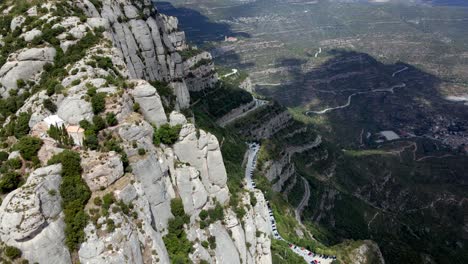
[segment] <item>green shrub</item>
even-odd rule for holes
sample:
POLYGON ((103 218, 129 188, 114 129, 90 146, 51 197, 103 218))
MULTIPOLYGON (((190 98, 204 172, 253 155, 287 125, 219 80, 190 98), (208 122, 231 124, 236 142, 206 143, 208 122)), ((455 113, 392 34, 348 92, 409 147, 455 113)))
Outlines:
POLYGON ((8 159, 9 155, 10 154, 4 151, 0 151, 0 162, 6 161, 8 159))
POLYGON ((115 229, 115 222, 113 220, 109 218, 109 219, 106 220, 107 232, 113 232, 115 229))
POLYGON ((26 85, 26 82, 22 79, 18 79, 17 82, 17 87, 21 89, 22 87, 23 89, 26 85))
POLYGON ((81 174, 81 170, 82 170, 80 163, 81 158, 80 158, 79 154, 73 151, 69 150, 64 150, 64 151, 60 153, 55 155, 48 161, 48 165, 56 164, 61 163, 62 165, 62 176, 65 177, 75 176, 77 174, 81 174))
POLYGON ((141 156, 145 155, 146 154, 146 150, 143 148, 139 148, 138 150, 138 154, 141 156))
POLYGON ((243 206, 242 205, 237 207, 234 209, 234 213, 235 212, 237 217, 240 219, 241 219, 245 216, 246 212, 243 206))
POLYGON ((31 114, 23 112, 21 113, 20 113, 14 124, 14 133, 15 137, 19 139, 24 136, 28 134, 30 130, 29 125, 31 114))
POLYGON ((34 157, 37 157, 37 154, 43 143, 41 139, 35 137, 29 136, 24 136, 15 144, 14 149, 19 151, 24 159, 31 161, 34 157))
POLYGON ((11 246, 6 246, 4 252, 6 257, 7 257, 12 260, 19 258, 20 258, 22 254, 21 250, 15 247, 11 246))
POLYGON ((103 202, 102 207, 106 209, 109 209, 111 205, 115 202, 115 199, 112 193, 108 193, 104 195, 102 201, 103 199, 103 202))
POLYGON ((185 214, 183 207, 182 201, 180 198, 178 198, 171 200, 171 211, 175 218, 170 219, 168 223, 168 234, 162 238, 165 245, 172 263, 191 263, 188 257, 189 253, 193 252, 193 244, 187 239, 186 234, 184 228, 184 224, 189 223, 189 216, 185 214))
POLYGON ((43 102, 45 108, 51 112, 54 113, 57 111, 57 107, 55 103, 51 102, 53 101, 47 98, 43 102))
POLYGON ((211 221, 214 222, 218 220, 223 220, 224 218, 224 212, 223 208, 219 202, 217 202, 215 208, 210 209, 208 210, 208 214, 210 218, 211 221))
POLYGON ((83 143, 86 147, 92 150, 95 150, 99 148, 99 140, 97 136, 93 134, 91 135, 86 135, 83 143))
POLYGON ((250 204, 253 206, 255 206, 257 202, 257 200, 254 193, 252 192, 248 193, 250 194, 250 204))
POLYGON ((105 102, 106 94, 104 93, 98 93, 91 98, 91 102, 94 114, 98 114, 104 111, 105 109, 105 102))
POLYGON ((154 136, 153 137, 153 142, 156 146, 162 143, 165 144, 170 145, 174 144, 177 140, 181 129, 181 125, 171 126, 169 124, 165 124, 158 127, 160 128, 155 128, 154 136))
POLYGON ((186 60, 199 54, 203 52, 203 50, 191 48, 191 47, 187 49, 182 51, 179 51, 180 56, 185 60, 186 60))
POLYGON ((102 204, 102 199, 99 197, 95 197, 94 200, 94 204, 97 206, 101 206, 102 204))
POLYGON ((97 88, 91 84, 89 83, 87 83, 86 86, 88 88, 87 93, 88 96, 93 97, 95 96, 97 92, 97 88))
POLYGON ((115 114, 111 112, 110 112, 106 114, 106 121, 108 126, 114 126, 118 124, 118 122, 115 114))
POLYGON ((8 160, 3 164, 10 169, 15 170, 20 169, 22 166, 22 162, 20 158, 16 158, 8 160))
POLYGON ((133 111, 135 112, 139 112, 140 111, 140 107, 139 103, 134 103, 133 106, 133 111))
POLYGON ((70 150, 65 150, 62 152, 55 155, 49 160, 48 164, 62 163, 62 182, 60 188, 60 194, 61 194, 65 217, 64 221, 66 225, 65 230, 66 240, 66 244, 69 249, 73 251, 77 250, 79 246, 85 239, 85 234, 83 230, 88 221, 88 217, 84 210, 84 208, 91 195, 91 193, 88 187, 81 177, 82 168, 80 163, 81 159, 79 154, 70 150))
POLYGON ((208 249, 209 245, 209 242, 207 241, 202 241, 201 244, 204 248, 208 249))
POLYGON ((216 249, 216 237, 212 236, 211 236, 207 238, 209 239, 208 240, 210 249, 216 249))
POLYGON ((205 220, 208 216, 208 212, 206 210, 202 210, 199 215, 199 216, 201 220, 205 220))
POLYGON ((89 121, 85 120, 81 120, 79 123, 79 126, 84 129, 86 130, 93 129, 92 125, 89 121))
POLYGON ((80 84, 81 82, 81 80, 80 79, 76 79, 72 81, 71 84, 72 86, 76 86, 80 84))
POLYGON ((102 117, 98 115, 94 115, 96 116, 93 116, 93 122, 95 130, 95 131, 99 131, 105 128, 106 128, 106 123, 102 117))
POLYGON ((201 222, 200 220, 200 229, 205 229, 208 225, 208 223, 207 222, 202 220, 201 222))
POLYGON ((49 136, 57 141, 60 147, 64 147, 69 148, 73 146, 74 144, 73 138, 69 135, 64 126, 60 127, 52 125, 53 126, 50 126, 47 132, 49 136))
POLYGON ((7 172, 3 174, 3 175, 0 179, 0 191, 4 194, 8 193, 16 189, 20 186, 21 182, 21 175, 15 172, 7 172))

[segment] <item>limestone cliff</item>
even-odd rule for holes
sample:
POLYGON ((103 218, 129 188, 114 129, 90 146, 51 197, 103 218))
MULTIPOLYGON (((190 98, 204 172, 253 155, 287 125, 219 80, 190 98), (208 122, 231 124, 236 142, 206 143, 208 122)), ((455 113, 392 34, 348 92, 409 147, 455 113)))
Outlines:
POLYGON ((8 152, 11 146, 21 148, 21 142, 30 136, 40 140, 39 148, 30 160, 21 150, 1 164, 23 161, 21 167, 4 167, 27 181, 23 185, 4 196, 0 211, 0 237, 5 246, 13 246, 22 252, 21 257, 32 263, 160 263, 169 263, 179 256, 170 239, 177 216, 172 201, 181 200, 187 218, 182 227, 191 247, 186 257, 193 263, 271 263, 268 209, 262 192, 255 192, 256 202, 252 207, 248 191, 237 194, 246 213, 239 217, 230 207, 230 193, 227 184, 227 174, 217 138, 210 133, 199 129, 176 110, 190 106, 189 90, 199 90, 212 86, 217 80, 209 54, 192 51, 187 45, 183 32, 178 31, 177 19, 160 14, 148 1, 106 0, 81 0, 72 2, 60 1, 44 1, 36 5, 26 1, 9 1, 0 11, 9 18, 10 28, 2 30, 3 47, 9 45, 9 54, 2 48, 2 57, 5 61, 0 70, 3 97, 17 100, 22 94, 26 97, 13 114, 6 116, 2 133, 8 140, 2 151, 8 152), (80 216, 85 225, 76 247, 70 247, 70 214, 77 220, 79 214, 65 210, 64 186, 69 164, 48 165, 49 161, 67 149, 79 154, 81 179, 89 192, 80 216), (28 116, 26 134, 9 133, 8 127, 17 128, 22 116, 28 116), (178 131, 173 140, 157 134, 178 131), (178 54, 188 50, 196 54, 185 58, 178 54), (22 35, 20 42, 9 38, 22 35), (170 110, 171 100, 176 102, 170 110))

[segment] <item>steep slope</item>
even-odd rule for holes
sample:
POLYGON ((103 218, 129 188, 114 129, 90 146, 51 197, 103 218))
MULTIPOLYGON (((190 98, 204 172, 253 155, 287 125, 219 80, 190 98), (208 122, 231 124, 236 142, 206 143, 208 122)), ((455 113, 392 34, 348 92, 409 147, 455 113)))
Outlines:
POLYGON ((1 114, 4 122, 2 131, 2 174, 0 188, 5 195, 0 210, 0 237, 4 246, 3 260, 22 258, 34 263, 271 263, 270 241, 267 204, 261 192, 255 192, 256 203, 252 205, 250 192, 243 190, 236 192, 234 200, 227 184, 228 178, 218 139, 213 135, 198 128, 182 114, 173 110, 181 110, 189 106, 189 90, 201 90, 213 86, 217 78, 208 54, 189 48, 185 43, 184 34, 177 31, 177 19, 160 14, 151 5, 150 1, 83 1, 70 2, 60 1, 7 1, 2 4, 2 65, 0 72, 2 87, 1 114))

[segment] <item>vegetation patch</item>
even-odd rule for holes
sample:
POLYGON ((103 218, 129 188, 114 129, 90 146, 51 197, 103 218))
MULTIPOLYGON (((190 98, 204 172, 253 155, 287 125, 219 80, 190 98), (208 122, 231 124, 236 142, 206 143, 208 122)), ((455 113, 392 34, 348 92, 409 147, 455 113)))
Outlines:
POLYGON ((188 215, 184 211, 182 200, 180 198, 176 198, 171 201, 171 211, 175 218, 170 219, 168 223, 168 234, 162 238, 165 245, 172 263, 191 263, 188 254, 193 252, 193 244, 188 240, 184 229, 184 225, 189 223, 190 219, 188 215))
POLYGON ((82 180, 81 175, 82 169, 80 163, 81 159, 79 153, 68 150, 64 150, 64 151, 52 157, 48 163, 50 165, 60 163, 62 164, 62 182, 60 188, 60 192, 63 202, 63 209, 65 216, 64 220, 66 225, 65 230, 65 234, 66 238, 65 242, 67 246, 71 251, 75 251, 79 249, 79 245, 85 240, 85 236, 84 229, 88 221, 88 216, 85 212, 84 208, 91 195, 90 190, 86 183, 82 180))
POLYGON ((155 128, 154 131, 153 142, 156 146, 162 143, 167 145, 171 145, 175 143, 177 140, 179 136, 180 131, 182 127, 181 125, 172 126, 168 124, 164 124, 159 127, 160 128, 155 128))

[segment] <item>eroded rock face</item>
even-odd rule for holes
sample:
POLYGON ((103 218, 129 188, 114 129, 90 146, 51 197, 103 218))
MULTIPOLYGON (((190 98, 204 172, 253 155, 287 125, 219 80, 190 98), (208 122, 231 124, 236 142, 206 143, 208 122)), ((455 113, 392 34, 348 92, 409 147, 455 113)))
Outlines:
POLYGON ((176 177, 178 190, 183 202, 184 208, 186 212, 190 215, 194 214, 194 210, 200 209, 206 204, 208 197, 207 192, 200 178, 199 172, 193 167, 188 166, 184 166, 176 169, 176 177))
POLYGON ((52 63, 56 54, 56 50, 51 47, 45 47, 43 48, 38 48, 24 49, 10 55, 7 61, 0 69, 0 82, 3 86, 0 90, 2 97, 9 97, 9 90, 18 88, 17 83, 18 80, 24 80, 24 81, 36 79, 37 75, 42 71, 45 64, 52 63))
POLYGON ((207 52, 203 52, 195 56, 184 61, 184 70, 187 74, 186 82, 187 86, 190 91, 200 91, 214 86, 218 81, 218 76, 215 70, 214 64, 212 61, 212 57, 210 53, 207 52))
POLYGON ((216 255, 216 260, 222 263, 226 263, 241 264, 239 254, 236 247, 230 237, 228 233, 223 226, 219 222, 214 224, 210 225, 209 231, 212 236, 216 237, 216 243, 220 245, 216 247, 215 253, 216 255))
POLYGON ((124 173, 120 155, 119 155, 113 151, 106 153, 102 153, 94 151, 91 151, 86 153, 83 157, 81 163, 83 170, 82 176, 91 190, 91 191, 95 191, 107 187, 123 176, 124 173))
POLYGON ((155 88, 145 81, 140 81, 134 89, 133 88, 132 94, 134 98, 136 103, 140 105, 141 112, 145 118, 147 120, 157 126, 167 123, 167 119, 164 110, 160 97, 157 92, 155 88))
MULTIPOLYGON (((191 222, 184 227, 196 251, 189 256, 195 263, 202 259, 215 263, 270 263, 269 238, 265 236, 255 237, 256 230, 267 233, 268 225, 263 226, 262 209, 250 208, 244 218, 245 228, 232 210, 228 208, 229 195, 226 172, 218 141, 214 135, 198 129, 180 113, 173 111, 168 119, 156 89, 146 81, 157 80, 168 82, 177 98, 176 110, 188 107, 190 100, 187 83, 196 91, 213 85, 217 79, 211 62, 198 63, 203 60, 211 60, 211 55, 204 53, 186 63, 179 53, 187 48, 184 33, 178 31, 178 19, 158 13, 150 1, 110 0, 99 1, 103 7, 96 8, 89 0, 82 0, 74 2, 87 11, 88 19, 72 16, 63 18, 55 27, 61 26, 66 31, 58 37, 62 51, 69 49, 90 30, 104 27, 103 41, 87 51, 83 58, 66 67, 65 77, 60 80, 65 92, 48 95, 43 91, 31 96, 18 112, 32 111, 31 135, 42 138, 45 142, 38 155, 42 164, 46 164, 51 156, 64 150, 46 135, 47 126, 42 120, 53 113, 43 107, 44 100, 49 99, 58 106, 57 115, 68 124, 76 125, 82 120, 91 121, 94 114, 86 93, 90 85, 107 94, 104 115, 111 112, 116 114, 119 123, 100 131, 99 140, 114 138, 123 152, 101 151, 88 151, 74 147, 81 155, 82 177, 92 191, 92 197, 84 209, 92 217, 84 231, 86 236, 78 251, 77 257, 81 263, 171 263, 162 237, 168 232, 168 222, 172 217, 170 201, 179 196, 191 222), (183 125, 179 139, 173 146, 153 145, 154 125, 159 126, 168 122, 172 125, 183 125), (215 207, 217 201, 224 206, 226 217, 201 230, 199 212, 215 207), (93 200, 111 192, 117 200, 109 209, 107 216, 93 200), (110 57, 114 68, 106 69, 87 63, 94 56, 110 57), (206 249, 200 244, 210 236, 216 236, 218 246, 216 250, 206 249), (130 79, 126 82, 135 86, 118 85, 107 80, 117 75, 130 79), (121 158, 124 154, 129 158, 125 172, 121 158), (140 114, 133 111, 134 101, 140 105, 140 114), (128 205, 128 211, 124 212, 122 204, 128 205), (114 47, 105 42, 112 39, 114 47), (93 215, 96 209, 100 215, 93 215)), ((32 263, 71 263, 70 254, 64 244, 64 224, 59 191, 61 165, 54 165, 36 170, 29 176, 25 185, 6 196, 0 208, 0 237, 3 242, 21 249, 24 257, 32 263)), ((5 87, 0 92, 7 93, 9 89, 16 89, 17 79, 36 80, 46 63, 52 63, 56 52, 53 48, 42 47, 22 50, 10 56, 9 61, 0 70, 0 81, 5 87)), ((29 41, 42 33, 32 28, 21 37, 29 41)), ((20 18, 13 21, 15 29, 25 22, 20 18)), ((28 11, 28 15, 38 15, 38 10, 28 11)), ((55 4, 44 3, 49 10, 55 4)), ((248 197, 242 200, 249 205, 248 197)), ((42 19, 51 19, 49 14, 42 19)))
POLYGON ((368 240, 364 240, 362 244, 351 252, 352 258, 351 257, 352 261, 351 263, 356 264, 375 263, 384 264, 385 262, 378 246, 375 242, 368 240))
POLYGON ((2 203, 0 210, 0 236, 2 240, 9 245, 15 246, 22 250, 24 258, 28 259, 32 263, 36 262, 41 263, 71 263, 70 255, 64 243, 64 227, 59 188, 61 181, 61 165, 54 165, 37 169, 29 176, 25 185, 8 194, 2 203))
POLYGON ((151 153, 142 159, 132 164, 133 172, 138 183, 137 188, 137 192, 148 200, 154 221, 153 226, 158 230, 162 230, 167 227, 167 221, 172 215, 170 212, 170 200, 175 198, 175 194, 167 171, 166 168, 162 167, 157 156, 151 153))
POLYGON ((200 130, 200 136, 198 139, 196 129, 193 124, 187 124, 181 129, 179 142, 178 142, 173 146, 175 154, 181 162, 185 162, 197 169, 200 173, 201 180, 205 188, 210 195, 216 198, 219 202, 223 204, 227 202, 229 198, 228 191, 226 184, 227 180, 227 175, 218 142, 215 136, 200 130))
POLYGON ((78 124, 82 120, 86 120, 91 121, 93 116, 93 112, 91 104, 85 100, 81 99, 81 96, 77 95, 75 96, 71 96, 64 99, 58 107, 57 115, 69 124, 74 124, 74 125, 78 124))
MULTIPOLYGON (((185 42, 185 33, 179 32, 177 26, 178 22, 176 18, 165 16, 161 14, 157 14, 151 2, 146 0, 141 2, 139 7, 135 6, 131 1, 121 0, 117 1, 103 1, 103 7, 99 11, 94 7, 89 7, 93 4, 87 4, 87 9, 89 14, 94 17, 99 16, 108 20, 112 28, 112 38, 115 46, 119 48, 126 61, 130 76, 137 79, 156 80, 168 82, 173 82, 182 79, 184 75, 181 56, 176 51, 185 49, 187 46, 185 42)), ((185 108, 189 105, 183 101, 187 99, 180 101, 178 96, 178 107, 185 108)), ((185 81, 182 86, 176 87, 186 90, 185 81)), ((183 93, 176 92, 182 94, 188 94, 188 92, 183 93)))

